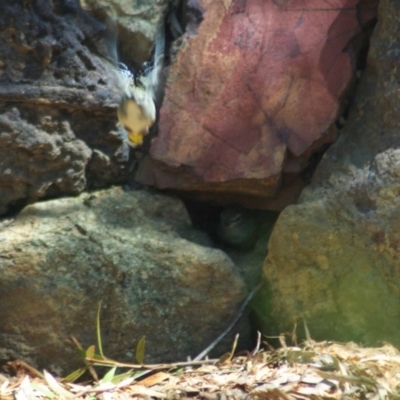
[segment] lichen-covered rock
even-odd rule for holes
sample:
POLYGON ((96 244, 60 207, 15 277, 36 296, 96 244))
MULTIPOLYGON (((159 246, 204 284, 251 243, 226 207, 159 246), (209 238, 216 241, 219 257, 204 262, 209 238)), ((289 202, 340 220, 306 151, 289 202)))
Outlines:
POLYGON ((398 147, 400 138, 399 93, 400 71, 398 67, 398 55, 400 51, 400 3, 396 0, 381 0, 378 21, 373 37, 366 71, 357 94, 356 102, 339 140, 327 152, 318 169, 312 185, 305 190, 298 205, 288 207, 280 216, 269 244, 269 254, 264 267, 265 278, 268 283, 268 290, 264 292, 266 302, 259 301, 260 314, 267 322, 266 329, 269 334, 277 334, 292 328, 295 320, 305 318, 313 339, 353 340, 370 344, 386 341, 399 345, 400 314, 399 265, 400 231, 399 227, 400 193, 400 151, 398 147))
POLYGON ((240 203, 246 206, 280 209, 295 201, 306 181, 301 174, 307 166, 311 155, 335 139, 336 131, 332 125, 338 116, 340 101, 353 75, 356 52, 349 43, 359 31, 361 26, 373 13, 361 13, 362 10, 371 10, 376 2, 366 4, 357 0, 279 1, 263 0, 233 1, 203 0, 189 4, 197 4, 198 30, 186 35, 169 71, 164 101, 160 112, 159 131, 150 149, 151 159, 143 163, 138 175, 139 181, 159 187, 199 192, 199 197, 226 203, 240 203))
POLYGON ((44 109, 24 107, 23 113, 16 107, 3 108, 3 113, 0 113, 0 122, 2 129, 0 133, 0 198, 0 213, 5 212, 9 204, 18 204, 18 201, 32 201, 43 196, 59 193, 75 194, 80 192, 86 187, 85 170, 93 152, 83 141, 76 138, 66 117, 62 118, 59 113, 52 112, 54 119, 44 109))
MULTIPOLYGON (((141 336, 146 335, 146 362, 174 361, 196 355, 224 331, 234 317, 246 294, 245 286, 236 266, 222 251, 203 246, 204 238, 191 229, 190 220, 182 203, 174 198, 149 193, 145 191, 127 192, 117 189, 39 203, 27 207, 14 220, 3 221, 0 231, 0 359, 22 359, 39 367, 46 367, 62 374, 82 365, 73 347, 65 342, 72 334, 86 347, 96 343, 96 314, 98 303, 102 302, 101 326, 104 351, 107 356, 122 361, 135 362, 135 347, 141 336)), ((245 327, 242 331, 244 339, 248 333, 245 327)))
POLYGON ((105 43, 105 26, 80 7, 79 1, 34 1, 27 3, 20 0, 11 2, 2 0, 0 4, 1 13, 0 20, 0 127, 0 215, 14 206, 20 206, 44 197, 50 197, 78 193, 87 188, 96 188, 127 181, 129 148, 126 142, 126 132, 117 125, 116 109, 120 96, 115 84, 115 78, 104 60, 107 55, 105 43))

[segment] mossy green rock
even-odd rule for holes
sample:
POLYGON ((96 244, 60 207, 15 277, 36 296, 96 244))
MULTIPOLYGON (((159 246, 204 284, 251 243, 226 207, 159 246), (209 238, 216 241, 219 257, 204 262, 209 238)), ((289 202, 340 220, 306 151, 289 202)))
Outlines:
POLYGON ((295 322, 304 318, 314 339, 352 340, 367 344, 378 344, 385 340, 400 346, 399 330, 400 326, 400 264, 399 260, 400 240, 400 114, 398 55, 400 51, 400 3, 396 0, 382 0, 380 4, 378 24, 373 34, 367 68, 361 80, 353 108, 338 141, 326 153, 309 188, 304 191, 298 205, 288 207, 280 216, 269 244, 269 254, 264 266, 265 288, 256 305, 259 315, 263 320, 266 333, 274 335, 292 330, 295 322))

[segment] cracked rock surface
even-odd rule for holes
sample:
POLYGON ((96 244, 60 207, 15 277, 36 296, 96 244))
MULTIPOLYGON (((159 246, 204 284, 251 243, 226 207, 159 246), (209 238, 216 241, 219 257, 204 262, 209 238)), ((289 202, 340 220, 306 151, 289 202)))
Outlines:
POLYGON ((192 6, 197 5, 197 29, 187 31, 169 69, 164 99, 160 114, 158 135, 151 145, 150 158, 144 161, 137 177, 142 182, 160 188, 170 188, 194 192, 198 199, 206 199, 225 204, 239 204, 249 207, 280 210, 297 200, 298 195, 308 181, 306 170, 313 165, 311 157, 337 138, 335 122, 341 111, 341 100, 353 79, 359 48, 351 44, 366 22, 373 19, 377 1, 339 0, 276 1, 264 0, 230 1, 201 0, 188 2, 192 6))

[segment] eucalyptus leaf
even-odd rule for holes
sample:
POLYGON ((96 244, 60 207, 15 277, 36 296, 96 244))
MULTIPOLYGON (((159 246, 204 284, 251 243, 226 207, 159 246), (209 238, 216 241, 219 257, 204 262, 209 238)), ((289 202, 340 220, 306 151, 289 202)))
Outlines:
POLYGON ((231 353, 227 352, 229 353, 224 353, 218 360, 218 364, 224 364, 225 362, 230 360, 231 358, 231 353))
POLYGON ((116 384, 124 380, 125 379, 133 377, 135 373, 134 374, 133 370, 129 370, 129 371, 114 376, 112 383, 116 384))
POLYGON ((86 356, 86 351, 82 349, 78 349, 77 347, 76 351, 79 357, 83 358, 83 360, 86 356))
POLYGON ((95 354, 95 345, 92 345, 88 347, 86 351, 86 355, 85 353, 86 358, 93 358, 95 354))
POLYGON ((74 382, 78 379, 87 371, 87 367, 86 366, 74 371, 64 378, 63 377, 62 381, 67 383, 74 382))
POLYGON ((117 367, 112 367, 104 376, 101 380, 100 382, 103 383, 107 383, 112 382, 115 376, 116 368, 117 367))
POLYGON ((99 352, 102 357, 105 358, 104 355, 102 346, 101 335, 100 319, 101 307, 101 302, 100 300, 98 307, 96 322, 97 341, 98 345, 99 352))
POLYGON ((136 359, 139 364, 143 365, 144 363, 145 344, 145 336, 143 336, 139 341, 137 345, 136 352, 136 359))

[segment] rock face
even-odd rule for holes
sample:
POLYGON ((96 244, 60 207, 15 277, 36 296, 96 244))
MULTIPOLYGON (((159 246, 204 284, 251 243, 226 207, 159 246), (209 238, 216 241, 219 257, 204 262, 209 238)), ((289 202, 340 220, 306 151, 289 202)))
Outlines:
POLYGON ((339 100, 352 78, 354 53, 348 43, 360 31, 360 26, 372 17, 375 2, 358 2, 358 0, 278 1, 261 0, 229 1, 204 0, 190 3, 197 4, 198 29, 188 33, 170 69, 165 96, 160 116, 158 137, 153 141, 150 152, 152 158, 143 163, 138 175, 140 181, 157 187, 202 192, 199 196, 221 202, 228 202, 274 209, 281 209, 294 200, 305 183, 300 173, 307 167, 310 156, 324 145, 335 140, 336 132, 333 124, 339 114, 339 100))
MULTIPOLYGON (((0 41, 3 45, 0 49, 0 214, 40 198, 79 193, 86 188, 99 188, 107 185, 126 182, 129 175, 128 168, 129 149, 126 139, 126 132, 117 125, 116 107, 120 97, 115 84, 114 76, 103 59, 110 55, 106 45, 106 26, 82 9, 78 0, 42 1, 25 2, 0 0, 0 41)), ((135 14, 130 3, 121 1, 120 8, 128 20, 122 30, 123 53, 130 55, 123 61, 142 63, 152 50, 151 36, 156 26, 154 20, 160 19, 165 10, 165 2, 136 8, 135 14), (139 40, 141 28, 148 35, 139 40), (153 17, 146 20, 150 13, 153 17)), ((111 50, 116 51, 117 37, 111 39, 111 50)))
POLYGON ((0 214, 6 212, 10 206, 19 206, 43 197, 79 193, 88 186, 97 187, 126 180, 126 167, 129 155, 128 148, 124 141, 124 132, 117 128, 115 108, 118 100, 118 94, 107 77, 109 73, 98 56, 101 52, 100 43, 105 27, 81 9, 78 1, 40 2, 30 2, 28 7, 23 1, 10 2, 2 0, 0 5, 2 12, 0 20, 0 40, 3 44, 0 50, 0 214), (88 44, 95 50, 99 43, 99 49, 93 53, 88 49, 88 44))
POLYGON ((73 348, 64 341, 73 334, 86 347, 96 343, 96 312, 98 303, 102 301, 101 327, 104 351, 109 358, 134 362, 135 343, 145 334, 147 343, 145 362, 185 360, 188 355, 195 356, 217 337, 228 326, 246 295, 246 289, 235 265, 222 251, 203 246, 204 238, 193 230, 183 204, 176 199, 143 191, 124 192, 119 188, 90 195, 38 203, 24 209, 15 220, 3 221, 0 236, 0 359, 20 358, 39 367, 46 367, 62 374, 82 365, 73 348))
POLYGON ((387 341, 400 346, 399 332, 400 326, 399 256, 400 234, 399 225, 400 195, 400 152, 398 144, 400 139, 399 107, 400 103, 399 92, 400 72, 398 67, 400 2, 394 0, 382 0, 380 4, 378 22, 372 41, 367 68, 358 91, 355 106, 337 143, 328 150, 318 169, 312 184, 303 194, 299 205, 289 207, 281 214, 270 241, 268 258, 264 266, 264 272, 269 288, 264 294, 264 302, 259 301, 261 314, 265 319, 268 334, 275 334, 292 329, 295 320, 304 317, 314 339, 352 340, 370 344, 387 341))

